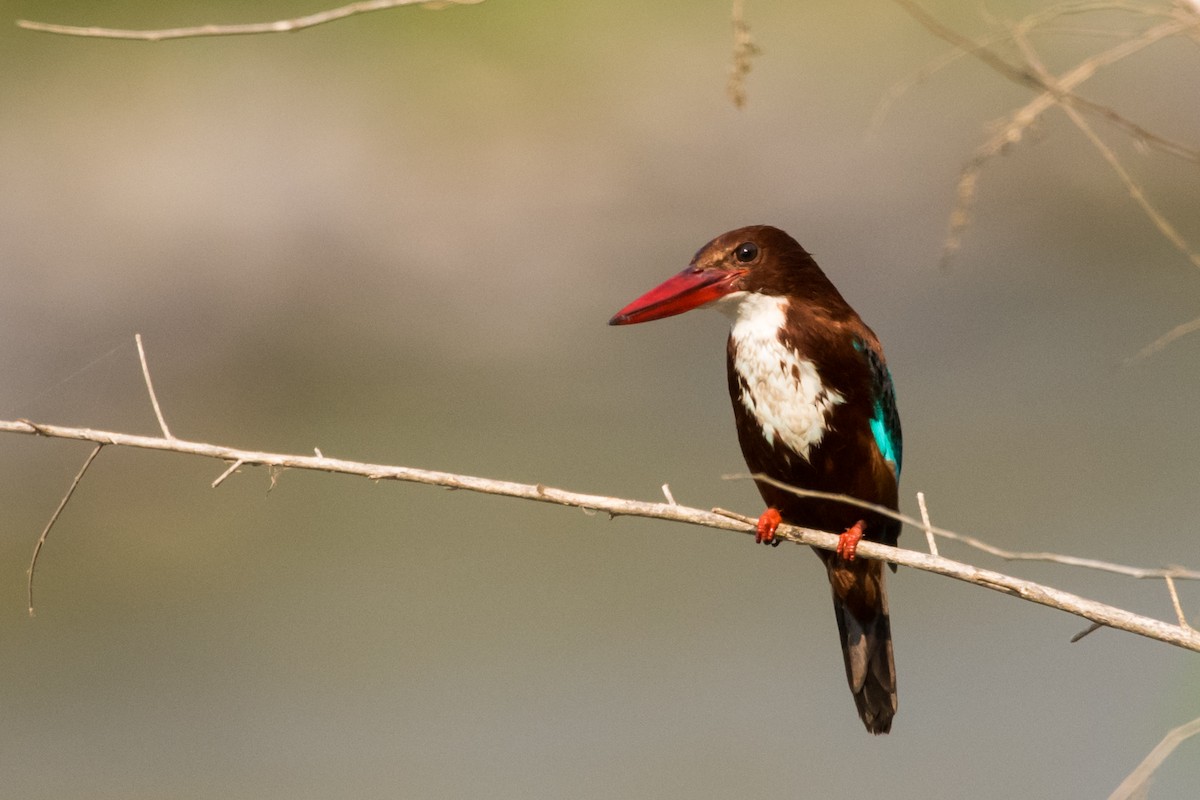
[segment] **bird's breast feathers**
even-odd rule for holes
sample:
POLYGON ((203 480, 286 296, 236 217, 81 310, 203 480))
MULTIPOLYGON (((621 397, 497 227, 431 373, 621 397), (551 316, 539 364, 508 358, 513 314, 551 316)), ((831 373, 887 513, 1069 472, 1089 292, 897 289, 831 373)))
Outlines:
POLYGON ((833 408, 845 402, 843 395, 824 384, 815 364, 783 341, 779 333, 787 321, 789 299, 755 293, 739 292, 722 299, 719 306, 733 317, 731 333, 732 367, 737 375, 741 395, 737 399, 758 423, 768 444, 774 445, 777 440, 807 461, 810 451, 820 443, 829 428, 829 418, 833 408))

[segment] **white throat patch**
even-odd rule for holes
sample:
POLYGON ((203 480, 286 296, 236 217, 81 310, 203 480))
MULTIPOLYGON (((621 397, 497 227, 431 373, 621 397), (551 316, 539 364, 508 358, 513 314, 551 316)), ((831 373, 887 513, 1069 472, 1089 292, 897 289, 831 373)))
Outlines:
POLYGON ((735 292, 723 298, 713 305, 733 318, 731 334, 735 348, 734 368, 742 383, 740 402, 760 425, 766 441, 773 446, 776 438, 807 461, 811 449, 820 442, 828 428, 828 417, 834 406, 844 403, 846 398, 824 386, 814 364, 780 341, 778 332, 785 325, 788 299, 755 293, 735 292))

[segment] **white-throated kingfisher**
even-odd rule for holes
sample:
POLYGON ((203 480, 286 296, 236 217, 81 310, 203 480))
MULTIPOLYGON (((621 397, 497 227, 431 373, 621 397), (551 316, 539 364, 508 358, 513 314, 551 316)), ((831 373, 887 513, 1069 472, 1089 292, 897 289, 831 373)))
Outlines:
MULTIPOLYGON (((664 318, 707 305, 723 311, 733 320, 727 347, 727 373, 739 442, 749 470, 793 487, 843 494, 896 510, 903 443, 892 381, 879 341, 824 274, 809 253, 784 231, 768 226, 752 226, 725 233, 701 248, 686 269, 627 305, 609 321, 616 326, 664 318)), ((841 534, 837 551, 815 550, 825 565, 831 586, 847 677, 860 716, 870 733, 888 733, 897 707, 896 679, 883 567, 879 561, 856 558, 855 548, 862 538, 895 546, 902 526, 898 521, 843 502, 802 497, 760 479, 756 484, 768 508, 759 519, 756 540, 776 544, 775 529, 782 522, 841 534)))

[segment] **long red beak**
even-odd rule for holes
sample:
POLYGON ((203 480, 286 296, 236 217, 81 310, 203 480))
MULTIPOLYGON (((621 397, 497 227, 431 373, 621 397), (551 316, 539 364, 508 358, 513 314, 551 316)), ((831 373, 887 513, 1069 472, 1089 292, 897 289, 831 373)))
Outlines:
POLYGON ((610 319, 609 325, 634 324, 663 318, 683 313, 706 304, 735 291, 734 283, 745 273, 741 270, 703 269, 690 266, 630 303, 610 319))

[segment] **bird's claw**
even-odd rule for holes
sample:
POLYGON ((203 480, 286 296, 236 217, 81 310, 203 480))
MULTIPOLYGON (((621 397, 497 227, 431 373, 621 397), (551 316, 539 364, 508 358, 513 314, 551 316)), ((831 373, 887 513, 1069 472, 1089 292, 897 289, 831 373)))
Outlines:
POLYGON ((767 544, 778 546, 782 539, 776 538, 776 531, 782 520, 780 513, 777 509, 769 508, 759 517, 756 525, 755 538, 756 543, 767 544))
POLYGON ((847 561, 853 561, 856 556, 856 551, 858 544, 864 536, 865 529, 865 525, 864 521, 860 520, 840 535, 839 536, 836 551, 837 555, 847 561))

